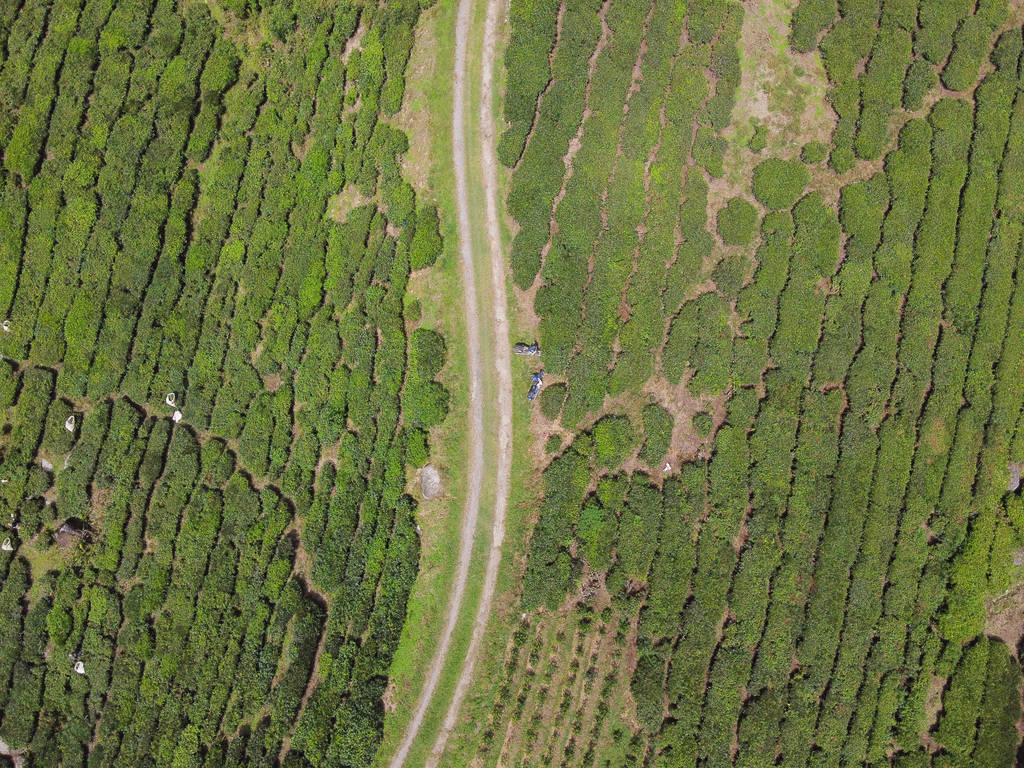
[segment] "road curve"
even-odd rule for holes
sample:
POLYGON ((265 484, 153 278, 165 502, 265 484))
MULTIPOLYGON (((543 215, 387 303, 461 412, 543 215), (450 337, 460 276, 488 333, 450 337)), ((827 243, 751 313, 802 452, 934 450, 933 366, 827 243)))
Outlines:
POLYGON ((390 763, 390 768, 402 768, 432 701, 447 658, 464 598, 480 505, 483 472, 492 473, 495 479, 495 501, 491 545, 488 555, 484 583, 467 653, 463 661, 456 689, 426 766, 436 767, 469 684, 493 602, 501 556, 510 477, 512 441, 512 396, 505 273, 497 205, 497 170, 492 117, 493 62, 500 0, 488 0, 480 92, 481 169, 486 198, 485 208, 491 283, 490 291, 479 292, 475 276, 465 127, 466 113, 468 41, 473 0, 458 0, 453 80, 452 149, 455 181, 459 254, 467 337, 469 386, 467 492, 461 528, 458 563, 448 602, 446 621, 413 716, 390 763), (482 399, 481 332, 481 312, 486 310, 488 325, 482 329, 494 353, 496 385, 498 414, 497 435, 497 454, 485 467, 483 447, 484 424, 482 399))

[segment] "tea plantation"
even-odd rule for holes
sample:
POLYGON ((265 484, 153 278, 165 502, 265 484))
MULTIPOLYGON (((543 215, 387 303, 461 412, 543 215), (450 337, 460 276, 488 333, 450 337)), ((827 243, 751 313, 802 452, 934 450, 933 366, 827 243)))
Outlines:
POLYGON ((485 766, 1011 766, 1019 763, 1024 509, 1019 487, 1024 395, 1024 79, 1021 5, 1003 0, 808 0, 786 3, 512 0, 501 160, 512 169, 507 210, 519 224, 510 252, 517 297, 534 303, 545 367, 558 391, 533 414, 534 431, 565 436, 547 444, 542 493, 515 597, 521 608, 492 642, 500 659, 478 683, 493 699, 463 723, 464 755, 482 755, 485 766), (775 80, 760 93, 749 85, 767 72, 775 80), (829 126, 817 136, 803 109, 829 126))
POLYGON ((390 121, 403 102, 404 75, 421 9, 418 0, 381 3, 236 0, 27 0, 3 3, 0 13, 0 318, 0 540, 0 738, 16 763, 34 766, 367 766, 381 741, 384 690, 420 559, 414 500, 405 492, 408 470, 426 462, 426 431, 445 417, 449 396, 436 377, 447 357, 443 338, 424 327, 406 289, 411 270, 430 267, 441 248, 437 214, 402 177, 400 163, 409 141, 390 121), (343 211, 337 202, 342 191, 362 202, 343 211))
MULTIPOLYGON (((517 329, 541 344, 545 386, 534 403, 521 402, 515 450, 526 488, 514 491, 503 578, 472 687, 438 763, 445 766, 1010 768, 1024 760, 1020 654, 1024 635, 1024 3, 1007 0, 506 0, 497 156, 506 169, 509 288, 517 329)), ((450 37, 424 28, 426 0, 7 0, 0 16, 0 766, 360 768, 379 765, 390 678, 420 562, 420 525, 412 481, 453 404, 444 384, 451 340, 422 318, 458 318, 459 306, 420 307, 409 283, 430 283, 450 212, 445 191, 414 189, 403 174, 411 141, 398 127, 409 78, 435 75, 409 63, 415 41, 431 63, 450 37)), ((432 182, 452 170, 435 156, 432 182)), ((418 114, 435 131, 443 116, 418 114)))

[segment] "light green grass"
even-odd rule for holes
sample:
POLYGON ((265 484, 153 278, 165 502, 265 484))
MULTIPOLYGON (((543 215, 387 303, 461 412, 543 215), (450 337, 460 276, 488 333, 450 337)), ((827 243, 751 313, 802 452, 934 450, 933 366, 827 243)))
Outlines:
MULTIPOLYGON (((410 719, 441 632, 458 550, 459 527, 465 491, 465 478, 456 474, 465 464, 466 388, 467 357, 455 226, 454 183, 450 149, 455 0, 442 0, 422 16, 423 28, 409 70, 415 73, 418 56, 432 58, 433 65, 421 80, 410 79, 410 106, 416 119, 429 121, 431 140, 427 198, 436 200, 442 212, 446 251, 436 267, 413 285, 422 303, 424 324, 444 329, 449 349, 446 383, 453 394, 453 411, 432 442, 433 460, 456 472, 449 476, 449 497, 437 516, 438 530, 425 533, 420 575, 411 596, 407 621, 390 673, 395 687, 394 710, 386 717, 383 741, 375 765, 386 766, 410 719)), ((516 603, 526 545, 538 499, 530 460, 529 405, 524 398, 528 383, 526 362, 513 358, 514 452, 503 556, 492 613, 470 691, 463 704, 457 728, 449 740, 443 765, 463 765, 472 759, 484 718, 493 700, 505 646, 519 618, 516 603)), ((486 554, 490 544, 494 492, 493 477, 485 475, 473 559, 461 614, 435 695, 405 765, 422 766, 434 742, 451 699, 469 641, 482 585, 486 554)), ((481 51, 486 3, 476 2, 473 11, 469 47, 466 139, 471 202, 480 204, 470 211, 474 252, 488 253, 478 124, 481 51)), ((482 330, 481 359, 485 424, 497 424, 493 349, 485 326, 482 330)), ((501 61, 507 29, 501 28, 495 65, 496 89, 494 96, 497 134, 502 130, 501 112, 504 72, 501 61)), ((513 339, 529 336, 507 279, 507 291, 513 339)), ((490 291, 490 264, 485 257, 476 261, 476 287, 485 297, 490 291)), ((509 171, 499 168, 499 208, 503 212, 509 171)), ((494 456, 497 435, 491 433, 485 446, 485 456, 494 456)), ((506 225, 501 232, 506 254, 512 237, 506 225)), ((490 311, 484 306, 480 318, 485 321, 490 311)), ((410 158, 423 149, 413 146, 410 158)))
MULTIPOLYGON (((427 188, 420 197, 434 200, 441 210, 446 249, 435 267, 411 281, 411 289, 422 304, 422 324, 443 330, 448 346, 449 360, 444 380, 452 394, 452 411, 444 424, 431 436, 432 461, 440 467, 446 484, 446 498, 420 506, 424 530, 420 572, 409 602, 406 625, 390 671, 394 689, 393 710, 385 720, 384 738, 374 765, 386 766, 401 739, 417 702, 445 622, 448 598, 458 556, 460 527, 466 492, 468 364, 454 201, 454 177, 451 162, 451 108, 456 0, 441 0, 421 17, 422 27, 409 69, 408 120, 426 120, 429 126, 430 148, 413 144, 406 163, 427 166, 427 188), (418 66, 425 69, 418 80, 415 76, 418 66)), ((450 701, 467 648, 480 595, 491 532, 495 478, 484 475, 481 491, 481 505, 467 588, 446 663, 432 702, 406 763, 409 767, 422 765, 434 741, 450 701)), ((493 350, 485 326, 482 330, 481 366, 484 373, 482 392, 485 424, 497 424, 493 350)), ((479 82, 479 65, 485 5, 476 6, 472 23, 469 83, 479 82)), ((471 212, 474 252, 487 254, 483 208, 471 212)), ((478 147, 477 125, 478 95, 471 92, 467 107, 467 144, 478 147)), ((470 200, 480 200, 483 196, 478 154, 470 157, 470 200)), ((486 257, 476 263, 477 290, 483 293, 490 287, 490 269, 486 257)), ((488 430, 484 448, 485 456, 493 456, 497 449, 495 430, 488 430)), ((484 307, 480 319, 485 322, 490 313, 484 307)))
MULTIPOLYGON (((441 764, 445 766, 467 766, 474 756, 499 684, 506 644, 520 621, 518 598, 525 555, 540 496, 536 471, 531 463, 530 405, 526 400, 528 364, 518 358, 512 358, 514 441, 510 496, 506 518, 506 535, 495 600, 474 677, 441 764)), ((444 717, 465 651, 480 585, 474 592, 467 589, 466 602, 449 659, 416 745, 409 753, 408 767, 422 765, 444 717)), ((478 132, 479 92, 472 87, 479 82, 480 59, 485 3, 478 2, 474 11, 468 71, 470 86, 467 114, 466 138, 469 151, 470 201, 483 201, 478 132)), ((450 141, 450 72, 455 0, 443 0, 441 14, 430 22, 435 25, 448 24, 436 33, 437 64, 433 75, 442 95, 431 104, 431 121, 438 121, 436 107, 446 107, 439 118, 444 124, 442 143, 450 141), (450 66, 446 72, 440 63, 442 59, 450 66)), ((496 135, 502 132, 501 108, 505 74, 501 62, 508 30, 503 17, 496 54, 494 100, 496 135)), ((533 338, 511 288, 511 279, 506 279, 511 340, 533 338)), ((486 253, 486 227, 482 202, 471 213, 474 247, 486 253)), ((390 754, 396 742, 395 721, 408 722, 408 712, 401 718, 397 711, 385 729, 385 753, 390 754)), ((490 277, 487 259, 477 261, 476 283, 481 292, 489 291, 490 277)), ((450 206, 452 189, 449 176, 437 187, 439 203, 453 215, 455 209, 450 206)), ((484 348, 482 363, 485 372, 485 409, 494 380, 486 374, 494 365, 489 349, 484 348)), ((503 214, 510 171, 499 165, 499 207, 503 214)), ((480 525, 477 552, 490 541, 490 520, 480 525)), ((485 486, 480 520, 490 513, 485 500, 493 497, 493 490, 485 486)), ((506 255, 513 236, 507 226, 503 226, 502 237, 506 255)), ((427 661, 425 655, 420 662, 420 680, 427 661)), ((439 154, 446 166, 449 161, 446 151, 439 154)), ((482 569, 475 563, 471 573, 482 573, 482 569)))

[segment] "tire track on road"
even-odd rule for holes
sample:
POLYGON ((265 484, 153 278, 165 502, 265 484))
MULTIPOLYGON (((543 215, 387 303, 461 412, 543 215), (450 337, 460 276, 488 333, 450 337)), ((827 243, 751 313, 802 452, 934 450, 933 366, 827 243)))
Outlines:
POLYGON ((486 201, 484 206, 490 266, 490 291, 477 288, 472 239, 471 212, 469 194, 468 150, 465 136, 468 45, 473 0, 459 0, 456 18, 456 35, 453 86, 452 144, 460 266, 467 334, 469 381, 467 494, 461 529, 458 565, 450 594, 445 625, 412 718, 389 765, 393 768, 402 768, 431 705, 450 650, 453 635, 461 612, 479 515, 483 472, 492 472, 495 479, 494 515, 483 586, 466 655, 463 660, 456 688, 426 765, 433 768, 438 764, 468 688, 479 653, 495 593, 505 529, 505 518, 510 482, 512 441, 512 397, 505 271, 498 207, 497 165, 492 114, 495 46, 501 0, 488 0, 481 67, 479 127, 481 144, 481 173, 486 201), (494 352, 498 424, 485 424, 482 399, 481 330, 494 352), (485 467, 483 445, 484 428, 497 429, 497 455, 485 467), (481 327, 481 314, 487 318, 487 326, 481 327))
MULTIPOLYGON (((495 501, 491 545, 488 555, 483 588, 470 641, 453 697, 439 733, 426 763, 427 768, 436 768, 457 719, 461 705, 469 688, 491 611, 501 559, 510 482, 512 446, 512 390, 505 261, 503 252, 498 204, 497 160, 493 116, 494 66, 498 22, 503 0, 488 0, 481 60, 479 123, 481 171, 484 189, 486 225, 491 283, 491 325, 499 418, 498 431, 498 451, 495 475, 495 501)), ((462 13, 472 0, 460 0, 456 44, 456 92, 465 88, 465 45, 468 34, 468 12, 462 13)), ((453 131, 453 149, 456 155, 465 157, 465 142, 456 138, 462 131, 453 131)), ((468 195, 458 194, 460 208, 468 205, 468 195)), ((455 112, 455 125, 461 125, 461 112, 455 112)), ((457 179, 459 187, 464 188, 463 180, 457 179)), ((465 212, 468 221, 468 207, 465 212)))

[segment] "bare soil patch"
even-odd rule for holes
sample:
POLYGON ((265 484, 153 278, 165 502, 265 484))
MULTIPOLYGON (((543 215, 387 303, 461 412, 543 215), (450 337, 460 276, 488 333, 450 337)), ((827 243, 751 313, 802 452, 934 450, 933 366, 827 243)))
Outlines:
POLYGON ((985 633, 990 636, 999 638, 1004 641, 1015 658, 1018 658, 1021 643, 1024 638, 1024 584, 1017 584, 1005 593, 989 600, 986 605, 986 614, 985 633))
POLYGON ((827 79, 817 51, 801 54, 791 50, 788 40, 790 19, 797 0, 746 3, 740 39, 741 82, 736 95, 731 124, 722 134, 730 141, 723 163, 724 177, 710 180, 708 198, 709 221, 714 222, 714 215, 727 199, 750 191, 753 169, 761 159, 769 157, 793 157, 798 155, 803 144, 812 141, 829 142, 837 119, 825 98, 827 79), (760 153, 754 153, 746 147, 753 133, 755 123, 767 128, 767 147, 760 153))
POLYGON ((945 677, 933 676, 929 688, 925 703, 925 718, 920 736, 920 742, 929 752, 933 753, 939 751, 939 746, 930 735, 930 731, 934 726, 942 709, 942 695, 947 681, 945 677))
POLYGON ((351 211, 372 201, 361 193, 356 186, 349 184, 343 190, 328 201, 327 214, 338 223, 344 223, 351 211))
POLYGON ((406 92, 402 108, 394 119, 395 125, 405 132, 409 138, 409 148, 401 160, 402 174, 416 190, 430 191, 431 187, 429 175, 435 161, 431 123, 422 113, 427 109, 426 95, 421 84, 432 82, 437 60, 436 54, 437 44, 432 24, 428 22, 429 14, 438 12, 436 5, 424 12, 415 31, 415 41, 406 72, 406 92))

